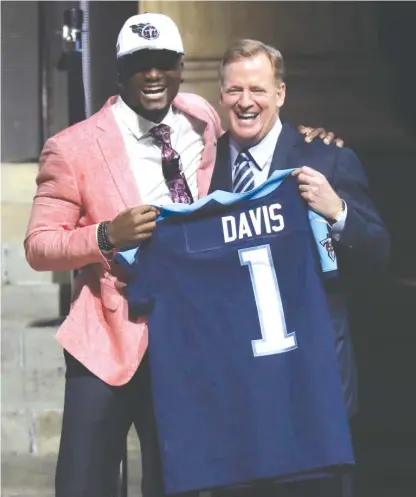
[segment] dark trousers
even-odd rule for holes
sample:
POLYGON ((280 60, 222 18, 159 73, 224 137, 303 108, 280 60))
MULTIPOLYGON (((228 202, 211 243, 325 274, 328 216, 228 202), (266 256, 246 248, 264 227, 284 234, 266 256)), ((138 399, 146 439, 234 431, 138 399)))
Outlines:
POLYGON ((56 497, 115 497, 120 465, 125 441, 130 427, 134 423, 140 440, 142 459, 142 497, 165 497, 152 404, 148 360, 146 356, 129 384, 119 387, 111 387, 90 372, 85 367, 69 354, 65 353, 67 369, 62 433, 56 475, 56 497))

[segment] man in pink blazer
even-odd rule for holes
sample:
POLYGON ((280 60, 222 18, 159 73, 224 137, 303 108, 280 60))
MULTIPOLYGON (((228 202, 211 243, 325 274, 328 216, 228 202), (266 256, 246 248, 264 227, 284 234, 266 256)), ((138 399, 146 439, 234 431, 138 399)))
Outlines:
MULTIPOLYGON (((141 443, 143 472, 142 497, 160 497, 164 495, 151 401, 151 394, 146 351, 148 342, 146 321, 129 321, 127 304, 119 289, 117 268, 112 262, 112 255, 118 248, 133 245, 151 236, 157 214, 155 206, 177 201, 190 202, 207 194, 215 160, 217 139, 222 133, 220 119, 208 102, 194 94, 177 93, 181 84, 183 47, 178 29, 171 19, 159 14, 142 14, 128 19, 121 30, 117 43, 120 95, 109 99, 102 109, 90 118, 61 132, 47 141, 41 155, 36 194, 25 242, 26 256, 32 268, 41 271, 80 271, 76 279, 75 294, 69 315, 58 331, 57 338, 64 349, 67 368, 64 416, 56 479, 56 497, 109 497, 114 495, 124 443, 131 424, 135 424, 141 443)), ((323 130, 312 130, 312 139, 323 130)))

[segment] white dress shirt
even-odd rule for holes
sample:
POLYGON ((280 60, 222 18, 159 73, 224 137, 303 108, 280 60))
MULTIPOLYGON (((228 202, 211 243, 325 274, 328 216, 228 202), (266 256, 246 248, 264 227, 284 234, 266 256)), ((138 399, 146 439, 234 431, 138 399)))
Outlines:
MULTIPOLYGON (((135 112, 118 96, 117 101, 111 106, 117 123, 121 131, 131 168, 135 177, 141 198, 143 203, 157 206, 161 206, 172 202, 168 187, 165 182, 162 169, 162 155, 161 148, 149 134, 150 129, 160 123, 154 123, 140 116, 135 112)), ((203 133, 205 124, 197 120, 193 120, 172 106, 162 122, 172 128, 171 141, 173 149, 180 155, 184 174, 194 200, 198 199, 197 170, 200 164, 204 146, 203 133)))
MULTIPOLYGON (((255 165, 251 160, 250 164, 254 177, 254 181, 255 187, 259 186, 265 182, 268 178, 273 155, 276 145, 278 139, 282 129, 282 124, 279 118, 266 136, 257 144, 247 149, 255 162, 255 165)), ((232 138, 230 138, 230 154, 231 164, 235 164, 236 159, 243 148, 232 138)), ((233 168, 233 178, 234 176, 234 166, 233 168)))
MULTIPOLYGON (((255 188, 266 181, 269 175, 271 163, 278 139, 282 129, 282 124, 279 117, 275 124, 266 136, 258 143, 248 149, 253 160, 250 163, 254 178, 255 188)), ((335 240, 339 241, 340 237, 345 225, 347 214, 347 205, 343 200, 344 209, 337 222, 330 225, 331 234, 335 240)), ((244 147, 240 145, 231 137, 229 145, 231 162, 233 169, 232 174, 234 177, 234 164, 239 154, 244 147)))

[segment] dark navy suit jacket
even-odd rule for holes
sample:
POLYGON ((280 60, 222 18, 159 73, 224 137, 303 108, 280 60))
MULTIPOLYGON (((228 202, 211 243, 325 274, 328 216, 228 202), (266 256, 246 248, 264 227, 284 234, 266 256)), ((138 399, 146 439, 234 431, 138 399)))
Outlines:
MULTIPOLYGON (((350 417, 357 411, 356 369, 351 342, 347 312, 347 295, 345 281, 355 275, 360 278, 388 262, 390 251, 390 239, 386 228, 369 196, 366 176, 362 166, 354 152, 347 148, 339 148, 334 145, 326 145, 320 140, 316 140, 311 143, 306 143, 303 136, 289 124, 284 123, 274 152, 269 175, 274 171, 305 166, 316 169, 323 174, 340 197, 345 200, 348 209, 346 223, 339 242, 334 242, 339 265, 339 278, 335 281, 325 283, 326 287, 329 307, 334 326, 337 349, 346 403, 350 417)), ((229 150, 229 134, 225 133, 219 140, 217 146, 217 156, 209 192, 219 190, 232 191, 232 180, 229 150)))

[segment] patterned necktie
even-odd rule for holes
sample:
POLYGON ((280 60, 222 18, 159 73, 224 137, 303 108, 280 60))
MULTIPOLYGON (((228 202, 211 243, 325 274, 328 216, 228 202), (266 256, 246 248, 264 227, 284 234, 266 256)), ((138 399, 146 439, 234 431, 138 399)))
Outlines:
POLYGON ((193 202, 193 199, 185 178, 183 174, 183 170, 179 154, 172 148, 170 135, 171 133, 171 128, 165 124, 159 124, 151 129, 149 133, 161 148, 162 154, 162 168, 164 177, 174 203, 185 203, 189 204, 193 202))
POLYGON ((233 173, 233 192, 238 193, 243 193, 248 191, 254 188, 254 174, 250 164, 251 160, 250 156, 248 155, 246 151, 241 151, 236 160, 234 164, 233 173))

